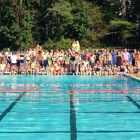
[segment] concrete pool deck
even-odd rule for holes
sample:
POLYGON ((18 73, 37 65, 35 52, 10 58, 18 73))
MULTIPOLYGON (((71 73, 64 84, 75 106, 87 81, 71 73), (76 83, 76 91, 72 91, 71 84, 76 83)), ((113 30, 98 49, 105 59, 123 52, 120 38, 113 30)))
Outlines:
POLYGON ((130 77, 136 80, 140 81, 140 74, 130 74, 132 75, 128 74, 124 74, 124 76, 130 77))

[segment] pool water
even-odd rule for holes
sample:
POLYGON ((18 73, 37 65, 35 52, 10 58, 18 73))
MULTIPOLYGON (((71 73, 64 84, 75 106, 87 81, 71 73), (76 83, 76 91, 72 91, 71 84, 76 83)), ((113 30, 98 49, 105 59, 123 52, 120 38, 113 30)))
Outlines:
POLYGON ((0 139, 3 140, 50 140, 107 140, 139 140, 140 134, 140 120, 139 122, 140 114, 140 82, 123 76, 106 76, 102 77, 84 76, 23 76, 0 76, 0 139))

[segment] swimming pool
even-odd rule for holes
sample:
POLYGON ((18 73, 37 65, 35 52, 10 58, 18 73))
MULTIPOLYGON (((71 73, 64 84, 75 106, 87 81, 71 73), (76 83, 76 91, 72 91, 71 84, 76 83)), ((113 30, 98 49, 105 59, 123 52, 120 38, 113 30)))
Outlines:
POLYGON ((26 140, 30 139, 37 140, 41 140, 45 139, 52 140, 94 140, 92 139, 101 140, 106 140, 110 139, 117 140, 139 140, 140 132, 140 123, 139 119, 140 115, 140 82, 127 77, 121 76, 106 76, 102 77, 84 76, 26 76, 22 75, 18 76, 11 76, 1 76, 0 79, 1 80, 0 85, 0 139, 5 140, 26 140))

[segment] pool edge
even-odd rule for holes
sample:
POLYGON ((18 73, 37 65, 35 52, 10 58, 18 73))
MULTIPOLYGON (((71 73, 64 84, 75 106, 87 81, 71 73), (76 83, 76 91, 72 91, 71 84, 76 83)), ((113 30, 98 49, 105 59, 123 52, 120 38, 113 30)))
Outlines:
POLYGON ((127 74, 123 74, 123 76, 129 77, 138 81, 140 81, 140 78, 127 74))

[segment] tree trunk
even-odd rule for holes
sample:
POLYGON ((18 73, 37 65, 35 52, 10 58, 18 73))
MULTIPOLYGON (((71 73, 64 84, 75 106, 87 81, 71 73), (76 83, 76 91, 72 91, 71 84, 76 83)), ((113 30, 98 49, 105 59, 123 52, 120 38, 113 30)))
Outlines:
POLYGON ((125 18, 126 16, 126 0, 122 0, 121 7, 121 11, 122 9, 121 14, 122 12, 122 17, 125 18))

